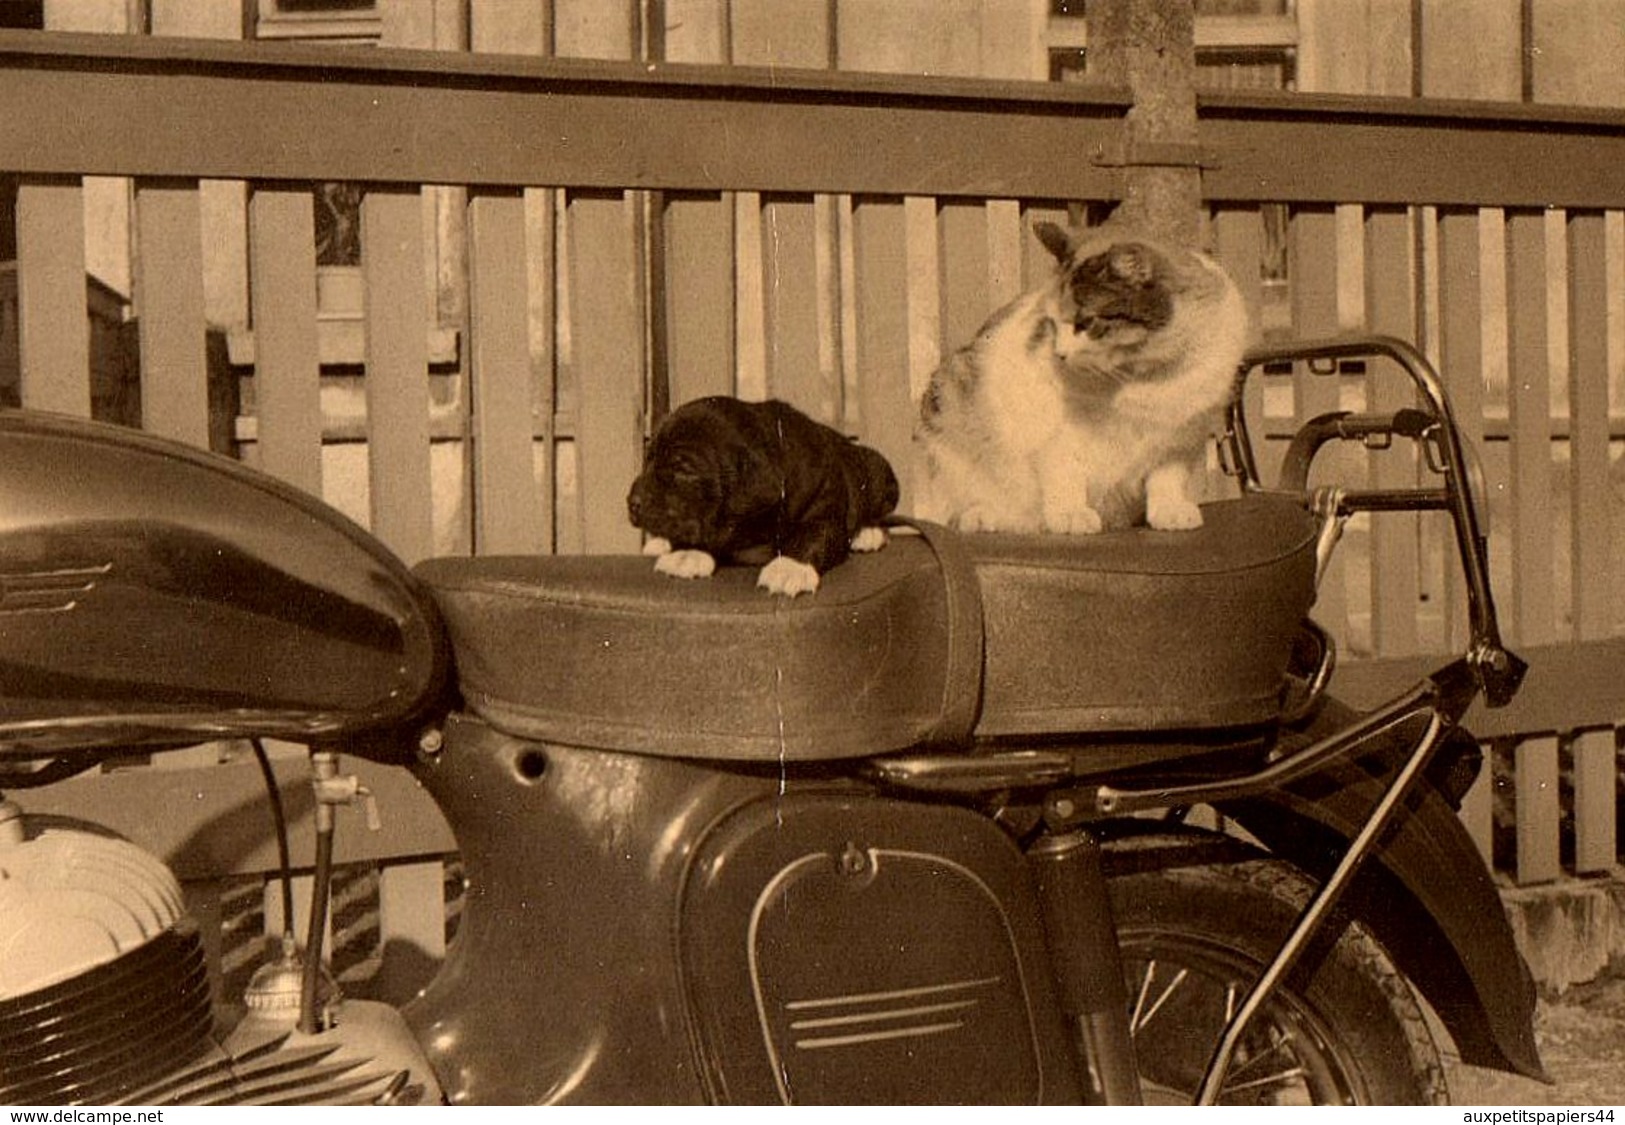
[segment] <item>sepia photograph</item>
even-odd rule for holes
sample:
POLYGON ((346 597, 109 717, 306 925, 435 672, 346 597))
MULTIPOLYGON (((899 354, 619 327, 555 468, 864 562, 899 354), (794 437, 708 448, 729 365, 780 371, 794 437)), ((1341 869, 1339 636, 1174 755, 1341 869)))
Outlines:
POLYGON ((1625 1098, 1625 120, 1625 0, 0 0, 0 1102, 11 1121, 144 1125, 247 1106, 1405 1106, 1462 1121, 1611 1125, 1625 1098))

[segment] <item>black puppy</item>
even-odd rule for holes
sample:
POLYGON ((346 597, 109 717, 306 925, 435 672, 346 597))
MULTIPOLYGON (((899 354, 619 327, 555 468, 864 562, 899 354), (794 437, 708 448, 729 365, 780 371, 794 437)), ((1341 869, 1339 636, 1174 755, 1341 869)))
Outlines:
POLYGON ((649 535, 643 553, 657 556, 656 571, 680 577, 709 577, 718 560, 765 562, 757 583, 771 592, 792 597, 818 589, 819 575, 844 560, 852 550, 873 551, 885 545, 885 532, 877 525, 899 502, 899 483, 883 456, 780 401, 748 403, 723 395, 694 400, 677 409, 658 427, 647 449, 644 467, 627 496, 630 521, 649 535))

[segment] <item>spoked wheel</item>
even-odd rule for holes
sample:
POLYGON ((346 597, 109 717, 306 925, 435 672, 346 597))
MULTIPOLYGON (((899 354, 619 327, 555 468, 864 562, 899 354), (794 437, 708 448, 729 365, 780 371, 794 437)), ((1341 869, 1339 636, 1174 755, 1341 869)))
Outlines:
MULTIPOLYGON (((1275 861, 1259 860, 1236 864, 1173 868, 1112 879, 1113 904, 1121 939, 1135 1047, 1146 1102, 1153 1104, 1191 1104, 1226 1024, 1281 943, 1313 889, 1294 869, 1275 861)), ((1409 985, 1371 934, 1356 924, 1330 948, 1314 945, 1254 1018, 1235 1055, 1219 1100, 1226 1104, 1445 1104, 1447 1096, 1440 1057, 1409 985)))

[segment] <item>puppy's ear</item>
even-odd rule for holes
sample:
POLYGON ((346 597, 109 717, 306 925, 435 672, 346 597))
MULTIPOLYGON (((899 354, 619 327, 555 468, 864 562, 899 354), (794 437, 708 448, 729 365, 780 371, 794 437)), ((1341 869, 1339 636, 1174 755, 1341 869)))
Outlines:
POLYGON ((863 478, 860 484, 862 514, 866 522, 890 514, 896 507, 900 498, 899 482, 890 464, 882 454, 868 447, 859 445, 854 447, 862 462, 863 478))
POLYGON ((1067 230, 1050 221, 1043 220, 1034 223, 1034 231, 1041 243, 1056 259, 1063 267, 1069 263, 1074 248, 1071 237, 1067 230))

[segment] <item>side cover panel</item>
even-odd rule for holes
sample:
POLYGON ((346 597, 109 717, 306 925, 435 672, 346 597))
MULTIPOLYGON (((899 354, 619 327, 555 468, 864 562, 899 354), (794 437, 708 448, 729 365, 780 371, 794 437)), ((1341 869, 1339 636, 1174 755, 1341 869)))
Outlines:
POLYGON ((704 840, 684 894, 679 942, 686 990, 716 1100, 724 1102, 919 1104, 1052 1102, 1077 1098, 1074 1062, 1059 1046, 1068 1042, 1051 996, 1049 966, 1024 858, 996 827, 969 812, 866 798, 794 795, 754 804, 727 820, 704 840))

